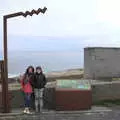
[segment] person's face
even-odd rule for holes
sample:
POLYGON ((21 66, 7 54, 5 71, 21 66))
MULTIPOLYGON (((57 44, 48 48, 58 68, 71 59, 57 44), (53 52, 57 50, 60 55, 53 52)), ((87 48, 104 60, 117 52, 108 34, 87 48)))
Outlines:
POLYGON ((39 69, 38 68, 36 72, 38 73, 41 73, 41 70, 39 69))
POLYGON ((33 68, 29 68, 28 72, 31 73, 33 72, 32 69, 33 68))

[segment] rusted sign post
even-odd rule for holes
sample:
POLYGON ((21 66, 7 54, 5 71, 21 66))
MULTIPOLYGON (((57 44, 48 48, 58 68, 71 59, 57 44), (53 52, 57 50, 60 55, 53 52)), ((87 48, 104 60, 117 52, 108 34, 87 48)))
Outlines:
POLYGON ((3 107, 5 113, 11 112, 9 110, 9 106, 8 102, 9 103, 8 88, 8 62, 7 47, 7 19, 10 18, 16 17, 19 16, 27 17, 27 15, 33 16, 31 15, 35 14, 38 15, 39 13, 43 13, 43 15, 46 11, 47 9, 45 6, 43 9, 39 8, 38 10, 34 10, 34 8, 31 12, 27 11, 25 13, 21 12, 11 14, 3 16, 3 25, 4 33, 3 35, 4 39, 3 37, 4 41, 4 81, 1 83, 3 83, 2 85, 2 89, 3 95, 2 93, 3 97, 2 95, 4 102, 3 100, 3 105, 4 109, 3 107))
MULTIPOLYGON (((4 75, 4 61, 2 59, 0 62, 0 81, 2 85, 6 83, 3 82, 5 82, 4 78, 5 80, 4 75)), ((0 99, 0 112, 4 112, 4 108, 5 104, 4 97, 3 99, 4 93, 2 92, 3 90, 4 88, 5 90, 4 86, 0 86, 2 87, 2 91, 0 91, 0 96, 1 94, 0 99)), ((8 104, 7 103, 7 105, 8 105, 8 104)))
MULTIPOLYGON (((0 83, 2 83, 3 85, 4 79, 4 61, 2 60, 0 60, 0 83)), ((3 103, 4 105, 3 101, 4 101, 2 97, 2 92, 0 87, 0 112, 3 112, 3 103)))

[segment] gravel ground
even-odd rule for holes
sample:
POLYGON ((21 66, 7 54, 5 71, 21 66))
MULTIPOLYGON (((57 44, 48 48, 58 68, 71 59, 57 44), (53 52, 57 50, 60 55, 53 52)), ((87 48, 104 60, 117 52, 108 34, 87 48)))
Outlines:
POLYGON ((119 112, 111 111, 113 112, 108 112, 92 113, 76 114, 49 114, 33 115, 24 115, 12 116, 8 116, 0 117, 0 120, 120 120, 120 110, 119 112))
POLYGON ((33 113, 32 115, 17 114, 9 115, 10 114, 6 115, 1 114, 0 116, 0 120, 120 120, 120 107, 114 107, 112 108, 105 108, 107 109, 103 108, 104 109, 100 108, 100 109, 95 108, 94 110, 88 111, 83 111, 79 112, 81 111, 73 112, 75 111, 71 112, 73 111, 69 112, 57 112, 51 111, 47 112, 43 112, 40 114, 33 113))

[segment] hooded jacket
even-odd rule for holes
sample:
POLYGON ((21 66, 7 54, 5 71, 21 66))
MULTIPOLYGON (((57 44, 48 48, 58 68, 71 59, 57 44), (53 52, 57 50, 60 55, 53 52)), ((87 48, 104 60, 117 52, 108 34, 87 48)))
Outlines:
POLYGON ((46 82, 46 78, 44 74, 42 73, 36 73, 34 77, 33 86, 35 88, 40 89, 45 87, 47 80, 46 82))

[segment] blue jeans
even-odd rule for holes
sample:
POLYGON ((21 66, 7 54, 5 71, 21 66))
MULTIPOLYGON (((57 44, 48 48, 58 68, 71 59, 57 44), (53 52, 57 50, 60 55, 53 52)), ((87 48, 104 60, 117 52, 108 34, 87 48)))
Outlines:
POLYGON ((30 107, 31 99, 31 93, 25 93, 25 107, 30 107))

